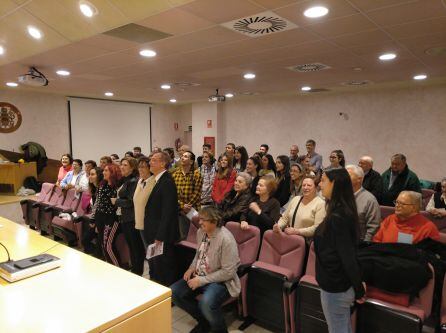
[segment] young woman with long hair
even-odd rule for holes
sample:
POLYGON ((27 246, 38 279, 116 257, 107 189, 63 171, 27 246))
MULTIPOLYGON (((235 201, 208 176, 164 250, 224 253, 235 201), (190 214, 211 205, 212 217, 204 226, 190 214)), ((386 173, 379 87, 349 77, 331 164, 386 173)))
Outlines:
POLYGON ((226 153, 225 153, 219 157, 219 166, 214 180, 212 192, 211 196, 215 204, 220 204, 224 198, 226 194, 231 190, 234 184, 236 177, 237 173, 232 166, 232 158, 226 153))

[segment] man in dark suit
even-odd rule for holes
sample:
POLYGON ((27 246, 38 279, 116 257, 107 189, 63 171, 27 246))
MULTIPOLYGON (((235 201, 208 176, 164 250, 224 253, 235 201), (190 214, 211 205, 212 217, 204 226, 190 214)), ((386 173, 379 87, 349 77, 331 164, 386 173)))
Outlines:
POLYGON ((163 254, 155 257, 149 260, 150 274, 150 278, 155 281, 168 287, 177 280, 174 248, 174 242, 178 240, 179 235, 178 228, 178 216, 179 212, 176 186, 169 172, 166 172, 170 161, 169 156, 163 152, 158 152, 153 155, 150 161, 150 170, 155 177, 156 183, 146 205, 144 221, 144 235, 146 244, 159 244, 163 241, 163 254))

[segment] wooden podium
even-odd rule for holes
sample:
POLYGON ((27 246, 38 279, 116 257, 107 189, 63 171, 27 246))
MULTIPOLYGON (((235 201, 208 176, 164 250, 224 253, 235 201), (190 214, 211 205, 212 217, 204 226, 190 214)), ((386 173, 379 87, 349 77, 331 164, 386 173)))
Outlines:
POLYGON ((23 184, 24 179, 30 176, 33 176, 37 178, 37 173, 36 162, 22 163, 17 163, 7 162, 5 163, 0 163, 0 192, 12 193, 16 194, 19 189, 23 184), (7 188, 3 185, 9 185, 7 188))

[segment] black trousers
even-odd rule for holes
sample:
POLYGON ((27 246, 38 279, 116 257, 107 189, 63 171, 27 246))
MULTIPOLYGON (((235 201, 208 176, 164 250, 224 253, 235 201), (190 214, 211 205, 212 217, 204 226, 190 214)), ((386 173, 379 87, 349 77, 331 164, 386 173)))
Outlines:
POLYGON ((129 222, 120 222, 120 228, 124 235, 126 240, 129 247, 131 263, 131 272, 132 272, 138 275, 142 275, 144 270, 145 248, 139 230, 135 229, 135 221, 129 222))

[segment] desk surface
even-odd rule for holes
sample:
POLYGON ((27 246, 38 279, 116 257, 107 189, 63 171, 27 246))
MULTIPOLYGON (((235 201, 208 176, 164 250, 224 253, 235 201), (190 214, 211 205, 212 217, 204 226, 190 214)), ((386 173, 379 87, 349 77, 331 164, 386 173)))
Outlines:
MULTIPOLYGON (((17 260, 45 252, 63 259, 61 267, 21 281, 10 283, 0 278, 0 332, 71 332, 102 331, 170 297, 171 291, 167 288, 61 244, 41 236, 36 232, 0 217, 0 240, 8 249, 13 260, 17 260)), ((0 262, 7 259, 4 249, 0 247, 0 262)))

